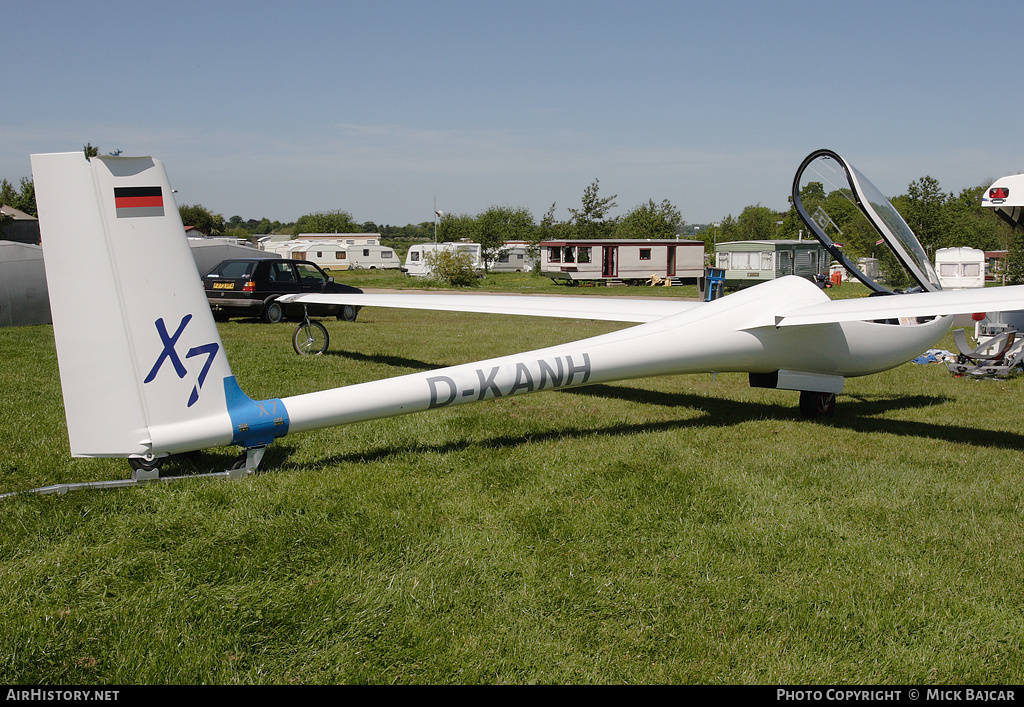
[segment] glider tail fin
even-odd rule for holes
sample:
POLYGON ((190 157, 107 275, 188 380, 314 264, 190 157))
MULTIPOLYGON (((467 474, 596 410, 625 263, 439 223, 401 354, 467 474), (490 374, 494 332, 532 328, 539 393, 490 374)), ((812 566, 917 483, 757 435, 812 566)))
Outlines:
POLYGON ((50 301, 71 450, 74 456, 127 456, 148 458, 234 443, 234 415, 228 410, 233 401, 247 401, 235 382, 207 301, 162 162, 146 157, 87 157, 80 152, 31 156, 50 301))

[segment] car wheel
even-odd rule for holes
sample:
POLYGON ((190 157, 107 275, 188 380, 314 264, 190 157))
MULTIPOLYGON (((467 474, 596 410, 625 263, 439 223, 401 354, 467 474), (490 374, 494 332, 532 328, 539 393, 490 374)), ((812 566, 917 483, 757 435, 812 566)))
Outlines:
POLYGON ((358 311, 356 307, 352 305, 342 305, 339 309, 336 315, 337 319, 351 322, 356 320, 358 311))
POLYGON ((284 316, 284 310, 282 305, 275 300, 268 303, 264 306, 261 315, 261 320, 265 323, 277 323, 282 321, 284 316))

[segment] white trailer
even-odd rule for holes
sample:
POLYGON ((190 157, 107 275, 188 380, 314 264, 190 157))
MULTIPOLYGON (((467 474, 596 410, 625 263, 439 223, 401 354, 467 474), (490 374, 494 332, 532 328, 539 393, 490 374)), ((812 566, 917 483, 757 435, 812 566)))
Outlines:
POLYGON ((404 270, 409 276, 424 277, 430 276, 431 272, 427 257, 428 254, 439 251, 446 251, 469 254, 475 270, 482 271, 483 267, 480 244, 464 242, 447 242, 443 243, 425 243, 412 245, 407 253, 404 270))
POLYGON ((979 288, 985 286, 985 254, 983 250, 967 247, 938 248, 935 255, 935 269, 938 275, 939 283, 943 289, 958 289, 979 288))
POLYGON ((347 249, 346 245, 334 242, 296 241, 291 241, 287 246, 279 247, 278 251, 283 257, 315 263, 324 269, 344 270, 349 268, 347 249))
POLYGON ((527 272, 533 270, 535 263, 535 258, 529 254, 529 243, 517 241, 509 241, 501 248, 493 260, 488 260, 487 267, 488 272, 527 272))
POLYGON ((364 244, 346 245, 348 269, 400 269, 402 265, 400 259, 392 248, 382 245, 364 244))

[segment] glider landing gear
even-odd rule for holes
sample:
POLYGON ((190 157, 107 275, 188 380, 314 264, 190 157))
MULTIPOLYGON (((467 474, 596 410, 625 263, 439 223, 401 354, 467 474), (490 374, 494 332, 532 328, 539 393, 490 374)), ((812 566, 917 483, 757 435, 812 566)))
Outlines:
POLYGON ((241 478, 256 472, 261 461, 266 448, 261 446, 245 450, 234 460, 226 471, 191 475, 180 477, 160 477, 160 471, 163 465, 168 459, 172 459, 175 455, 163 457, 128 457, 128 463, 132 470, 132 482, 142 482, 162 480, 168 480, 173 478, 214 477, 241 478))
POLYGON ((834 415, 836 407, 836 395, 832 393, 805 391, 801 391, 799 405, 801 416, 806 419, 822 421, 829 419, 834 415))

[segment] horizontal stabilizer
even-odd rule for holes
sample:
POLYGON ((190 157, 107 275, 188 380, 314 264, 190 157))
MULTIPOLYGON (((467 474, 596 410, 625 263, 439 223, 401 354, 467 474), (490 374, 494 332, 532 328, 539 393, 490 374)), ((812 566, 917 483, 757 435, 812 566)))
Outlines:
POLYGON ((656 320, 701 306, 700 302, 671 299, 639 299, 604 296, 595 297, 463 294, 303 294, 282 296, 278 301, 314 304, 341 304, 431 310, 585 319, 642 323, 656 320))

